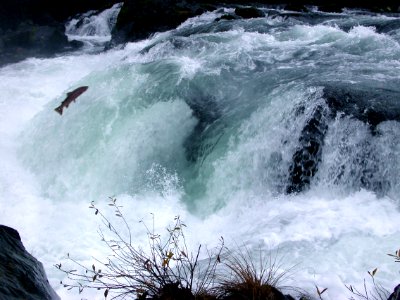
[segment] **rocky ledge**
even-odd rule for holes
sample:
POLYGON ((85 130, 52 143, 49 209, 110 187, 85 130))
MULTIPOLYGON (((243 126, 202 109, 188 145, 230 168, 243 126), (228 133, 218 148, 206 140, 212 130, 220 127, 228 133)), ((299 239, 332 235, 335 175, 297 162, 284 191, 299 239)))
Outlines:
POLYGON ((81 44, 77 42, 69 42, 65 33, 65 22, 71 17, 77 14, 86 12, 90 10, 103 10, 122 0, 73 0, 65 2, 46 0, 14 0, 10 1, 4 1, 0 6, 0 66, 10 63, 17 62, 28 57, 48 57, 60 53, 77 49, 81 44))
POLYGON ((60 298, 51 287, 47 279, 45 272, 41 263, 24 249, 19 233, 14 229, 0 224, 0 299, 15 300, 25 299, 34 300, 59 300, 60 298))
POLYGON ((228 19, 262 17, 264 14, 255 8, 258 6, 278 6, 290 10, 300 12, 307 12, 311 6, 318 6, 321 11, 330 12, 341 12, 343 8, 359 8, 374 12, 396 13, 400 11, 400 5, 398 1, 390 0, 383 0, 378 2, 360 1, 362 0, 347 1, 341 0, 337 1, 311 0, 294 1, 274 0, 242 1, 238 0, 223 1, 217 0, 203 0, 199 1, 191 0, 124 0, 124 4, 118 17, 117 23, 114 29, 111 43, 116 44, 134 41, 146 38, 153 33, 172 29, 176 27, 188 18, 198 15, 208 10, 213 10, 223 6, 233 6, 237 9, 234 15, 226 15, 221 19, 228 19))
POLYGON ((120 2, 124 3, 112 34, 112 42, 110 46, 142 39, 149 37, 152 33, 169 30, 176 27, 187 19, 222 6, 235 6, 237 10, 234 15, 225 15, 222 19, 259 17, 264 14, 257 10, 256 6, 278 6, 292 11, 307 12, 310 6, 318 6, 320 10, 328 12, 340 12, 344 7, 365 9, 375 12, 396 13, 400 12, 400 5, 398 1, 392 0, 385 0, 372 2, 359 0, 349 1, 341 0, 337 1, 311 0, 292 1, 284 0, 262 0, 254 1, 232 0, 227 1, 215 0, 77 0, 62 2, 47 0, 14 0, 6 1, 0 7, 0 66, 9 63, 13 63, 28 57, 48 57, 58 53, 76 49, 80 46, 79 42, 69 42, 65 34, 64 25, 67 19, 90 10, 103 10, 110 7, 114 4, 120 2))

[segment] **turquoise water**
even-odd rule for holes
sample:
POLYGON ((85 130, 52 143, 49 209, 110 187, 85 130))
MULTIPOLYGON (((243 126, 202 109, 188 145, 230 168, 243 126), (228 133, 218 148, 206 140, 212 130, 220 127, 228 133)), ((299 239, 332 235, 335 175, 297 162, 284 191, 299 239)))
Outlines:
MULTIPOLYGON (((323 91, 326 84, 346 83, 351 86, 373 86, 399 92, 400 72, 400 20, 397 16, 361 15, 357 13, 299 15, 267 10, 268 17, 255 19, 213 22, 222 12, 209 13, 189 20, 174 30, 156 35, 147 40, 99 54, 81 53, 49 59, 32 59, 2 68, 0 72, 0 110, 4 116, 0 123, 0 150, 5 163, 0 175, 1 199, 0 221, 19 230, 28 249, 44 263, 51 282, 63 299, 75 298, 56 284, 63 277, 52 266, 73 250, 82 262, 90 261, 91 257, 106 255, 96 232, 98 222, 87 208, 91 200, 105 206, 108 196, 115 196, 123 203, 128 220, 134 224, 154 213, 160 231, 178 215, 187 223, 190 244, 215 245, 222 234, 229 245, 241 244, 289 253, 288 265, 299 264, 294 277, 288 280, 287 285, 296 285, 313 294, 316 285, 328 288, 326 299, 346 299, 345 284, 361 283, 367 271, 379 267, 382 284, 389 289, 394 287, 398 269, 386 254, 398 250, 400 217, 399 210, 400 124, 394 120, 378 124, 376 135, 365 123, 350 116, 340 114, 329 120, 318 170, 308 189, 298 194, 286 194, 290 167, 302 130, 317 106, 323 105, 323 91), (54 110, 65 97, 66 92, 83 85, 90 87, 59 116, 54 110), (369 182, 381 184, 378 189, 364 183, 365 172, 369 174, 369 182)), ((140 226, 134 229, 136 242, 140 245, 147 237, 140 226)))

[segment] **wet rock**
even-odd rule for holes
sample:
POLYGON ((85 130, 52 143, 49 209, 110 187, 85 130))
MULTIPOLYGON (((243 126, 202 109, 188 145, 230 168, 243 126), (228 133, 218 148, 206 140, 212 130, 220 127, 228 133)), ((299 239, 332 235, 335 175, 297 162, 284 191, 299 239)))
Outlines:
POLYGON ((320 4, 318 7, 319 10, 324 12, 335 13, 340 13, 344 10, 342 9, 346 6, 337 5, 336 3, 323 3, 325 4, 320 4))
POLYGON ((2 1, 0 8, 0 28, 7 29, 15 29, 22 22, 30 22, 30 23, 42 26, 49 26, 62 24, 69 18, 79 13, 83 13, 92 10, 103 10, 112 6, 112 5, 122 1, 114 0, 71 0, 66 2, 62 2, 49 0, 14 0, 12 1, 2 1))
POLYGON ((297 193, 306 189, 310 184, 312 179, 318 170, 318 164, 320 163, 322 156, 322 150, 326 133, 328 129, 328 123, 331 113, 329 109, 322 105, 318 105, 314 110, 311 116, 302 130, 299 140, 299 145, 292 158, 292 163, 289 169, 289 182, 285 192, 290 193, 297 193))
POLYGON ((3 64, 16 62, 27 57, 44 57, 49 56, 55 53, 65 51, 74 48, 74 46, 69 44, 68 40, 64 33, 64 26, 40 26, 27 23, 23 23, 13 30, 9 30, 2 34, 1 38, 3 46, 3 50, 0 55, 0 65, 3 64))
POLYGON ((331 2, 322 0, 311 0, 309 1, 301 1, 298 3, 309 5, 314 5, 318 6, 320 10, 327 12, 341 12, 343 8, 348 8, 365 9, 374 12, 398 12, 400 7, 398 1, 392 0, 385 0, 377 2, 375 1, 365 1, 359 0, 347 1, 343 0, 335 1, 331 2))
POLYGON ((220 110, 214 97, 205 93, 202 89, 195 86, 191 86, 192 93, 185 97, 186 102, 191 109, 193 115, 198 121, 192 133, 187 138, 184 143, 186 155, 186 159, 191 162, 196 162, 199 158, 203 158, 210 153, 220 138, 220 134, 215 135, 215 131, 220 132, 218 129, 223 125, 219 122, 221 115, 220 110))
POLYGON ((49 57, 61 52, 73 50, 82 45, 75 42, 69 42, 65 33, 64 24, 68 18, 80 13, 95 9, 105 9, 120 1, 112 0, 74 0, 66 2, 61 2, 46 0, 16 0, 12 1, 4 1, 0 6, 0 66, 5 64, 12 63, 22 60, 28 57, 49 57))
POLYGON ((170 0, 125 0, 124 4, 118 17, 117 22, 112 34, 112 43, 115 44, 138 40, 148 38, 151 34, 168 30, 175 28, 189 18, 205 12, 205 7, 209 7, 211 5, 203 6, 194 2, 170 0))
POLYGON ((400 284, 396 286, 393 292, 389 297, 388 300, 400 300, 400 284))
MULTIPOLYGON (((66 2, 60 2, 49 0, 15 0, 13 1, 4 1, 0 7, 0 65, 12 63, 30 56, 47 57, 57 53, 76 49, 79 45, 75 42, 69 43, 66 39, 64 32, 59 30, 64 24, 67 19, 76 15, 91 10, 103 10, 122 0, 73 0, 66 2), (27 37, 28 44, 24 42, 23 36, 27 37), (51 45, 47 48, 42 46, 46 43, 51 45), (44 33, 44 31, 49 32, 52 27, 53 33, 44 33), (60 44, 54 43, 57 38, 60 44), (26 28, 28 23, 32 28, 26 28), (16 41, 21 43, 15 46, 16 41), (34 44, 34 47, 26 46, 34 44), (13 46, 9 46, 10 42, 13 46)), ((229 1, 203 0, 205 1, 183 0, 125 0, 112 35, 112 41, 107 48, 117 44, 144 39, 157 32, 173 29, 189 18, 214 9, 231 4, 236 5, 247 5, 248 1, 233 0, 229 1)), ((256 2, 261 5, 287 5, 287 9, 291 9, 302 12, 307 12, 307 5, 318 5, 322 11, 340 12, 343 7, 358 8, 363 8, 379 12, 400 12, 400 6, 396 0, 385 0, 378 3, 371 3, 363 1, 337 1, 330 3, 320 0, 313 0, 292 2, 273 0, 260 0, 256 2)), ((231 20, 237 17, 246 18, 256 18, 265 16, 263 11, 255 7, 237 7, 234 15, 228 14, 216 20, 231 20)))
POLYGON ((335 113, 340 112, 353 117, 371 125, 373 128, 381 122, 391 120, 400 121, 400 105, 398 100, 400 97, 400 91, 385 89, 373 86, 364 86, 340 83, 336 84, 325 85, 324 92, 324 97, 330 107, 335 113))
MULTIPOLYGON (((370 125, 371 133, 373 135, 377 134, 377 127, 381 122, 388 121, 396 121, 400 122, 400 105, 398 101, 400 97, 400 91, 385 89, 372 85, 358 85, 345 83, 325 84, 323 98, 325 99, 325 103, 319 105, 315 108, 300 134, 298 146, 293 155, 291 164, 289 168, 289 180, 286 189, 286 193, 296 193, 301 192, 307 189, 318 170, 318 166, 322 158, 322 149, 324 145, 324 141, 330 120, 339 114, 345 116, 349 116, 370 125)), ((377 179, 374 175, 378 166, 374 164, 367 165, 366 162, 377 161, 373 152, 369 151, 370 147, 367 140, 364 145, 365 151, 361 152, 357 164, 361 169, 360 171, 359 186, 365 189, 373 191, 380 195, 389 188, 389 184, 385 181, 381 179, 377 179)))
POLYGON ((304 4, 298 3, 289 3, 285 6, 285 10, 301 12, 309 12, 309 10, 304 4))
POLYGON ((0 224, 0 299, 15 300, 23 299, 36 300, 55 300, 60 299, 51 287, 46 277, 42 264, 26 251, 21 241, 19 234, 16 230, 0 224))
POLYGON ((235 15, 231 14, 224 14, 226 15, 222 15, 221 17, 215 19, 216 22, 223 20, 234 20, 239 18, 235 15))
POLYGON ((237 7, 235 10, 235 14, 240 17, 245 19, 256 18, 264 17, 265 15, 263 11, 257 8, 253 7, 237 7))

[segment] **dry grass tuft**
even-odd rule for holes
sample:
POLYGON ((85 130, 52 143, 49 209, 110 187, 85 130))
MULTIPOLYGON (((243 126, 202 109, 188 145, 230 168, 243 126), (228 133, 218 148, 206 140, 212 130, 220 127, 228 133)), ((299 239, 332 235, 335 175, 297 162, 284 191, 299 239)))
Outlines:
POLYGON ((253 258, 252 253, 245 247, 240 249, 226 255, 223 263, 227 271, 222 277, 218 289, 220 292, 220 297, 227 300, 233 299, 237 300, 241 299, 256 300, 284 300, 288 298, 279 291, 279 286, 281 282, 288 274, 289 270, 282 270, 282 259, 278 259, 278 254, 274 255, 271 253, 266 254, 260 248, 258 260, 253 258))

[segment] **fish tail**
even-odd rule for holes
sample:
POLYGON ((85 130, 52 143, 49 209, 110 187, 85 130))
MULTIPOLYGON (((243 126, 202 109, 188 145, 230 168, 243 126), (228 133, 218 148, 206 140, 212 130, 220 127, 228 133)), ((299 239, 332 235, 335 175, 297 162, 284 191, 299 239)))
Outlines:
POLYGON ((54 110, 61 115, 62 115, 63 110, 62 106, 60 106, 54 109, 54 110))

